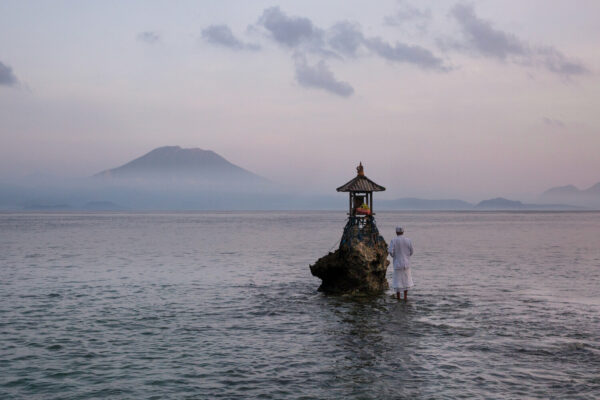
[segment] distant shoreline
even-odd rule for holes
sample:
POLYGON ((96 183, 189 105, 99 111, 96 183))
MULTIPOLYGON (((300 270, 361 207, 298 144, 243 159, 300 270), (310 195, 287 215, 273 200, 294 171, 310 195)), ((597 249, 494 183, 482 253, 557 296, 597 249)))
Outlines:
MULTIPOLYGON (((346 215, 347 211, 337 210, 329 210, 325 209, 319 210, 295 209, 250 210, 194 209, 152 209, 106 210, 53 209, 0 209, 0 214, 155 214, 164 213, 168 214, 193 213, 227 214, 238 213, 338 213, 346 215)), ((416 213, 420 214, 433 213, 454 213, 477 214, 510 213, 530 214, 537 213, 599 213, 600 209, 570 210, 554 210, 550 209, 540 210, 531 209, 525 210, 498 209, 446 210, 399 209, 395 210, 381 210, 376 212, 376 216, 381 214, 398 213, 416 213)))

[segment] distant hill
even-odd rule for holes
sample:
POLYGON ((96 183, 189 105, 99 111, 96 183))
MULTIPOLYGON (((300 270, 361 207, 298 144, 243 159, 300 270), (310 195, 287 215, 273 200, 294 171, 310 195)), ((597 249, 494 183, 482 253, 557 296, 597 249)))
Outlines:
POLYGON ((594 185, 584 190, 581 190, 573 185, 569 185, 550 188, 540 195, 539 201, 546 203, 550 202, 554 203, 558 202, 572 204, 596 209, 600 208, 600 181, 594 185))
POLYGON ((549 189, 543 193, 543 195, 548 196, 565 195, 578 194, 581 192, 578 188, 573 185, 565 185, 567 186, 554 187, 549 189))
POLYGON ((93 176, 106 179, 121 178, 129 179, 174 180, 194 180, 211 183, 215 182, 232 183, 244 182, 249 183, 268 183, 266 179, 235 165, 213 151, 196 148, 185 149, 178 146, 167 146, 157 148, 144 155, 116 168, 105 170, 93 176))
POLYGON ((527 204, 520 201, 504 199, 500 197, 482 201, 476 205, 470 203, 465 201, 456 199, 442 200, 433 200, 414 198, 403 198, 392 200, 383 200, 375 201, 374 210, 477 210, 579 210, 583 208, 561 204, 527 204))
POLYGON ((482 201, 476 205, 477 208, 498 209, 520 209, 526 207, 523 203, 519 201, 510 200, 503 198, 500 197, 496 198, 482 201))
POLYGON ((374 205, 375 209, 388 210, 467 210, 473 208, 473 204, 460 200, 455 199, 441 200, 433 200, 414 198, 399 198, 401 199, 389 200, 376 200, 374 205))
POLYGON ((583 191, 587 194, 594 195, 600 195, 600 182, 597 183, 591 187, 583 191))
POLYGON ((520 201, 511 200, 499 197, 492 199, 482 201, 475 206, 476 209, 495 210, 579 210, 583 208, 564 204, 527 204, 520 201))

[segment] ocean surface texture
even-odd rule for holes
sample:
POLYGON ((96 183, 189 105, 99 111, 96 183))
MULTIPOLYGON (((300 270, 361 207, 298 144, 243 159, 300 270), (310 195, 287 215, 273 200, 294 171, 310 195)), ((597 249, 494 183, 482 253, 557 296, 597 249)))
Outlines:
POLYGON ((409 292, 409 304, 399 303, 388 293, 372 298, 326 296, 317 291, 320 281, 310 275, 309 266, 337 243, 345 222, 345 213, 317 212, 241 213, 0 213, 0 399, 247 399, 360 399, 557 398, 598 399, 600 395, 600 213, 487 213, 465 212, 425 213, 377 213, 377 223, 387 242, 392 238, 394 225, 402 224, 414 244, 413 275, 416 287, 409 292))

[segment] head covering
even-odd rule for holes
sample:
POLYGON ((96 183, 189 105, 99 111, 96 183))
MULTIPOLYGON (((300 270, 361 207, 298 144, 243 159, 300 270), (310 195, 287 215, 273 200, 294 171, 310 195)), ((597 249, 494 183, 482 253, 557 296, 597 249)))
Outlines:
POLYGON ((396 233, 404 233, 404 229, 400 226, 397 226, 396 229, 396 233))

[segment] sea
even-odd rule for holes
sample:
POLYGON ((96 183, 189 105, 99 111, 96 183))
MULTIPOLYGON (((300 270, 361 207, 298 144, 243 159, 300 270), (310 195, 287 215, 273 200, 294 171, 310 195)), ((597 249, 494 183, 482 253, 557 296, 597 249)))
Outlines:
POLYGON ((397 301, 389 291, 376 296, 331 296, 317 291, 321 280, 312 276, 308 266, 337 246, 347 216, 342 212, 108 212, 88 213, 66 212, 0 213, 0 399, 540 399, 600 399, 600 212, 380 212, 375 216, 380 232, 388 242, 394 235, 394 226, 402 225, 413 243, 412 272, 416 287, 409 291, 407 303, 397 301))

